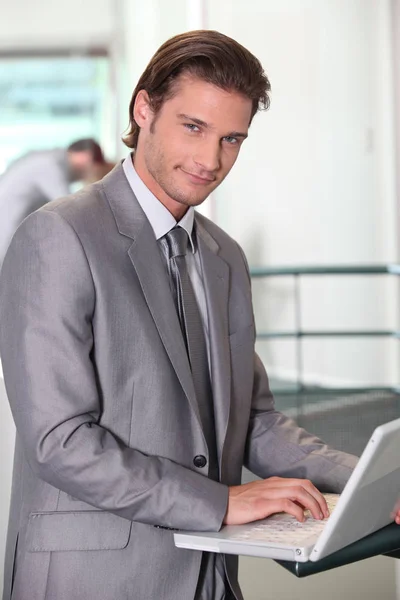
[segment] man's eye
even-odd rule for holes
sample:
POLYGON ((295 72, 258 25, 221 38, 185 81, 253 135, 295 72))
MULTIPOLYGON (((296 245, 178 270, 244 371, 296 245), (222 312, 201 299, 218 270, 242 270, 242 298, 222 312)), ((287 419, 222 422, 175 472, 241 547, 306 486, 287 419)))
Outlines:
POLYGON ((234 137, 230 136, 227 136, 223 139, 229 143, 229 144, 234 145, 238 143, 238 139, 234 137))
POLYGON ((196 132, 201 130, 199 128, 197 125, 188 123, 189 124, 184 124, 184 125, 188 130, 196 132))

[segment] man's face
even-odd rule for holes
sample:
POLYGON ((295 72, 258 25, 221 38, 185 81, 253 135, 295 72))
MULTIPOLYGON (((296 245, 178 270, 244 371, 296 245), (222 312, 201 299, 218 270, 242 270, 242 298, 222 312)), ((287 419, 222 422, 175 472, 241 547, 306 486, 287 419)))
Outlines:
POLYGON ((139 142, 134 157, 135 168, 146 185, 176 218, 180 218, 189 206, 196 206, 202 203, 215 188, 223 181, 236 161, 242 143, 247 135, 251 116, 252 104, 251 100, 235 92, 228 92, 197 78, 183 74, 178 81, 174 96, 165 102, 158 113, 154 115, 149 105, 146 92, 140 92, 135 103, 135 119, 140 128, 139 142))
POLYGON ((71 152, 68 152, 68 156, 69 176, 71 182, 82 181, 86 180, 90 175, 92 171, 95 164, 91 152, 87 151, 75 151, 71 152))

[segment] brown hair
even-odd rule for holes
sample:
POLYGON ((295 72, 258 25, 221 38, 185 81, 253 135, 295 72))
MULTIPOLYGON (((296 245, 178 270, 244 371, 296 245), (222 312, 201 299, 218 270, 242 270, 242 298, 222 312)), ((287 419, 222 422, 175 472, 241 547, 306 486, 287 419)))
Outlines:
POLYGON ((105 162, 104 156, 102 150, 100 146, 94 139, 90 138, 84 138, 76 141, 70 144, 67 149, 68 152, 89 152, 93 158, 94 163, 104 164, 105 162))
POLYGON ((188 73, 225 90, 235 91, 252 100, 253 107, 251 121, 258 110, 268 109, 270 102, 268 92, 272 88, 259 60, 249 51, 233 39, 216 31, 208 30, 197 30, 178 35, 165 42, 157 51, 141 76, 133 93, 129 108, 130 123, 128 132, 122 140, 130 148, 136 148, 140 130, 134 119, 134 106, 139 90, 146 90, 149 96, 151 107, 155 115, 160 110, 164 102, 172 97, 175 90, 174 83, 181 74, 188 73))

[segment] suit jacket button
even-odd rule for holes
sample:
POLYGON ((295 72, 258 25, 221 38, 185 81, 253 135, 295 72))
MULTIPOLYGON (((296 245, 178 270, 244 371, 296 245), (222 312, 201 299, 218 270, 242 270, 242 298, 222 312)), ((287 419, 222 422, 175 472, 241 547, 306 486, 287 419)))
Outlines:
POLYGON ((202 468, 206 466, 207 464, 207 460, 205 456, 201 455, 196 455, 193 461, 194 465, 198 468, 202 468))

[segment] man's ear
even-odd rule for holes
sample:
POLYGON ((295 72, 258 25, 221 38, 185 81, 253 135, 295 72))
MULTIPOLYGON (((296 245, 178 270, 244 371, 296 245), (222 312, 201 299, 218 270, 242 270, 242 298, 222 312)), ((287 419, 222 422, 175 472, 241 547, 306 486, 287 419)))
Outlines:
POLYGON ((153 118, 153 112, 150 105, 150 100, 148 94, 146 90, 140 90, 137 95, 135 100, 134 111, 134 119, 137 124, 140 128, 145 128, 150 126, 153 118))

